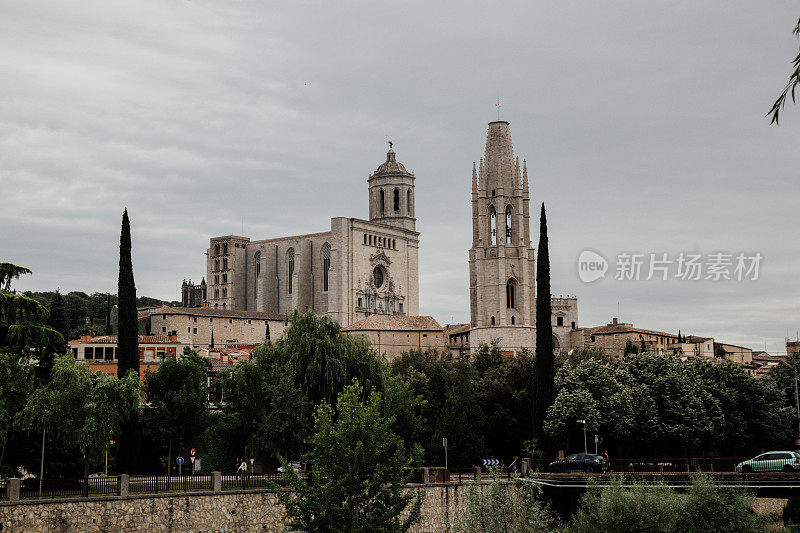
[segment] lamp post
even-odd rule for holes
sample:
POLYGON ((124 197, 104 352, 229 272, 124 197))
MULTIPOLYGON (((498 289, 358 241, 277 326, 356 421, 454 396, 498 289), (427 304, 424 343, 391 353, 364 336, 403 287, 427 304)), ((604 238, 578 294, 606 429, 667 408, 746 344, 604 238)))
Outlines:
POLYGON ((581 420, 577 420, 577 422, 583 425, 584 446, 584 452, 588 454, 588 448, 586 434, 586 420, 584 419, 579 419, 581 420))

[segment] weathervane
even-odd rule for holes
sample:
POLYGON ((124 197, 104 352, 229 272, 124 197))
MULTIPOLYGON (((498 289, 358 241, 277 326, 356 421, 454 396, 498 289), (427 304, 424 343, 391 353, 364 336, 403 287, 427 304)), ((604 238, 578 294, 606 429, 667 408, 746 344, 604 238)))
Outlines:
POLYGON ((499 122, 500 118, 500 108, 501 104, 500 103, 500 99, 498 95, 498 99, 496 104, 497 110, 497 119, 499 122))
POLYGON ((390 149, 391 151, 392 149, 393 144, 392 141, 388 141, 388 142, 390 149))

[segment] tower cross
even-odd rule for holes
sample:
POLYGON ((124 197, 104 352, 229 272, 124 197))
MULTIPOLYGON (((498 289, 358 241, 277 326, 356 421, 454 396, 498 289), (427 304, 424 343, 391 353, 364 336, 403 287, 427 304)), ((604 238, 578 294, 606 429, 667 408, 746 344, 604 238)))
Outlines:
POLYGON ((501 104, 500 103, 500 99, 498 95, 498 99, 496 104, 497 110, 497 119, 499 122, 500 118, 500 108, 501 104))

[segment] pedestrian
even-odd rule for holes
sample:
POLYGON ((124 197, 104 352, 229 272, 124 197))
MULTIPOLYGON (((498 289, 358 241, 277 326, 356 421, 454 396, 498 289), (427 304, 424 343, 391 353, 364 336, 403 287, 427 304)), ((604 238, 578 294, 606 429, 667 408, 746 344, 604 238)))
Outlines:
POLYGON ((237 471, 240 473, 240 479, 244 479, 247 472, 247 465, 246 460, 242 459, 237 471))

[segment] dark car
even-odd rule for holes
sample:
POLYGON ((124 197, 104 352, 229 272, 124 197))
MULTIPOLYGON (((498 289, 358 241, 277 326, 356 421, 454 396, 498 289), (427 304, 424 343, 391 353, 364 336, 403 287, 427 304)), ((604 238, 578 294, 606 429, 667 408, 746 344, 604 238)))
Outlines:
POLYGON ((578 453, 570 455, 565 458, 549 463, 549 472, 607 472, 609 469, 609 461, 600 455, 585 453, 578 453))

